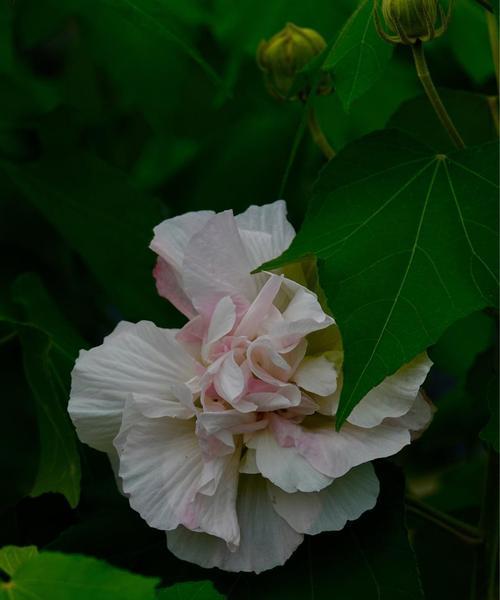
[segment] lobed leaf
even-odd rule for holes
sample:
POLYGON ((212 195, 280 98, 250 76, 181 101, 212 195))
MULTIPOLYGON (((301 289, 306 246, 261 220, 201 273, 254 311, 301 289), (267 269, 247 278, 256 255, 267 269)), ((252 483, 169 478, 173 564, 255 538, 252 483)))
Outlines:
POLYGON ((303 227, 286 253, 264 267, 271 268, 314 254, 319 258, 320 279, 331 309, 341 329, 345 351, 344 384, 337 416, 338 427, 369 390, 436 341, 445 329, 455 321, 484 307, 496 305, 498 284, 498 235, 494 227, 498 217, 498 186, 496 175, 498 152, 496 142, 445 155, 435 153, 406 135, 391 130, 368 136, 350 145, 325 167, 316 185, 309 212, 303 227))

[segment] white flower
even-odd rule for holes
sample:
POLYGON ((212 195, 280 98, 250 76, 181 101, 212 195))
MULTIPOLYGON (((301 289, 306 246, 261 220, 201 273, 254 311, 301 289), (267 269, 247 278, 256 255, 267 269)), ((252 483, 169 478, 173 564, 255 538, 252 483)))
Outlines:
MULTIPOLYGON (((302 541, 303 535, 338 530, 374 506, 380 488, 370 460, 394 454, 411 441, 411 432, 423 428, 431 417, 430 409, 419 391, 431 364, 423 354, 372 390, 354 410, 340 432, 335 432, 335 415, 341 385, 342 351, 339 333, 333 319, 325 313, 314 292, 279 273, 250 274, 257 266, 281 254, 290 245, 295 233, 286 219, 286 206, 282 201, 262 207, 253 206, 235 218, 231 211, 190 213, 164 221, 157 227, 151 247, 159 256, 155 272, 158 290, 190 319, 181 330, 160 329, 150 322, 120 323, 100 347, 81 353, 74 368, 69 412, 82 441, 109 455, 132 507, 153 527, 166 531, 168 546, 175 555, 205 567, 260 572, 284 563, 302 541)), ((304 271, 297 267, 294 274, 305 279, 304 271)))

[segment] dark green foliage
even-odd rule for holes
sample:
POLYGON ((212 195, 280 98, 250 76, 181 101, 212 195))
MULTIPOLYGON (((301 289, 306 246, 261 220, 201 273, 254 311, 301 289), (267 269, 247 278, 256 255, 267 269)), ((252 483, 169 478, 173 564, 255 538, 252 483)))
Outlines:
POLYGON ((179 560, 167 551, 164 533, 149 528, 119 493, 107 458, 79 443, 66 411, 72 368, 79 351, 99 344, 120 320, 151 320, 162 327, 179 327, 184 319, 157 294, 151 272, 156 258, 148 248, 154 226, 166 218, 192 210, 241 210, 284 197, 298 235, 289 251, 276 264, 314 255, 318 261, 321 285, 342 333, 345 350, 344 384, 338 425, 371 387, 426 348, 435 364, 424 387, 438 411, 424 436, 395 458, 406 477, 406 490, 436 509, 471 526, 495 531, 492 515, 484 496, 487 471, 498 451, 498 386, 497 313, 498 223, 497 90, 485 11, 476 0, 457 0, 448 32, 425 47, 434 80, 468 148, 457 153, 422 92, 408 47, 390 47, 376 35, 371 0, 239 0, 5 0, 0 5, 0 379, 2 383, 0 441, 0 599, 204 599, 414 600, 495 598, 495 576, 488 572, 492 541, 474 546, 430 521, 405 511, 405 486, 401 472, 385 460, 376 464, 383 490, 376 508, 339 532, 310 537, 284 566, 258 576, 205 570, 179 560), (328 165, 310 137, 303 103, 277 102, 268 96, 254 58, 258 42, 282 29, 287 21, 320 31, 329 49, 300 75, 299 83, 314 81, 322 67, 332 78, 334 94, 310 99, 325 134, 338 154, 328 165))

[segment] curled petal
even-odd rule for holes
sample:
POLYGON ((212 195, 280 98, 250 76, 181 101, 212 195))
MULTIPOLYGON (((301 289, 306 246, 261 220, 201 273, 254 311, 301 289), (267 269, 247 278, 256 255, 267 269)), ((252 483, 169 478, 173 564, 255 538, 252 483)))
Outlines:
POLYGON ((426 353, 422 353, 409 363, 398 370, 395 374, 388 377, 380 384, 371 390, 352 411, 348 418, 349 422, 360 427, 373 427, 379 425, 384 419, 400 417, 409 411, 416 399, 420 389, 426 378, 432 364, 426 353))
POLYGON ((370 462, 350 470, 346 475, 333 481, 329 486, 317 493, 304 493, 298 492, 290 494, 269 483, 271 497, 276 510, 297 532, 314 535, 326 531, 337 531, 342 529, 348 521, 356 520, 365 512, 375 506, 379 491, 379 481, 370 462))

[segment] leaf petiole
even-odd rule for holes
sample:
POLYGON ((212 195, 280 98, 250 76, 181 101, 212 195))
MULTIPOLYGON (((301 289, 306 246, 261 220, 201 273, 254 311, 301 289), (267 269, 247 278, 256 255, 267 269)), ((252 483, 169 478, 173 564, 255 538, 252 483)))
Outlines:
POLYGON ((417 74, 420 80, 429 100, 435 111, 441 123, 448 133, 456 148, 461 149, 465 149, 465 144, 454 124, 444 105, 438 92, 435 87, 427 65, 422 42, 418 40, 411 46, 415 63, 417 74))

